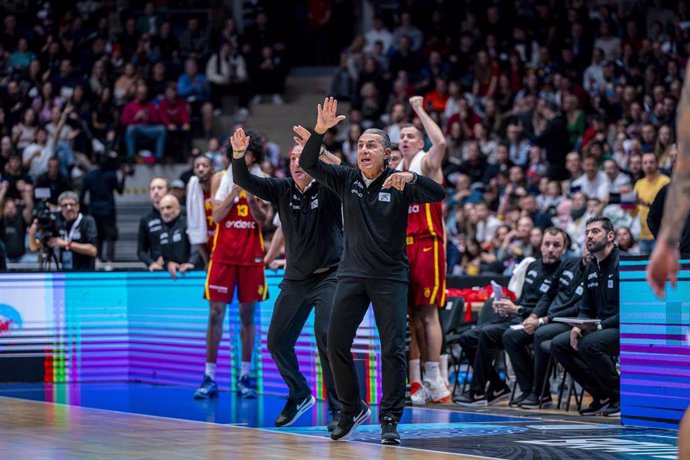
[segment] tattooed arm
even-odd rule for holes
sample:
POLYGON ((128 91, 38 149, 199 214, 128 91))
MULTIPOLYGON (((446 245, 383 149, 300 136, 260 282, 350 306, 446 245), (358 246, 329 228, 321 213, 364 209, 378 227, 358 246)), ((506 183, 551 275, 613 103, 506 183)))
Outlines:
POLYGON ((670 279, 672 285, 675 289, 679 268, 679 255, 678 244, 690 210, 690 65, 687 66, 682 94, 678 109, 676 124, 678 143, 678 155, 671 182, 668 188, 661 228, 655 249, 651 256, 647 271, 647 280, 658 297, 663 298, 666 279, 670 279))

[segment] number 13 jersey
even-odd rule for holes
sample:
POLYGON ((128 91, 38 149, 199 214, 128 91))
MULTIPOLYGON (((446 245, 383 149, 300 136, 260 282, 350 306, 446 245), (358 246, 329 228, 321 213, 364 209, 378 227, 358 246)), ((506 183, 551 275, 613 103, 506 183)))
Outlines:
POLYGON ((219 223, 216 230, 212 252, 212 261, 225 264, 246 266, 253 265, 263 265, 264 250, 261 228, 252 215, 249 206, 249 199, 255 199, 245 192, 241 191, 230 211, 223 221, 219 223))

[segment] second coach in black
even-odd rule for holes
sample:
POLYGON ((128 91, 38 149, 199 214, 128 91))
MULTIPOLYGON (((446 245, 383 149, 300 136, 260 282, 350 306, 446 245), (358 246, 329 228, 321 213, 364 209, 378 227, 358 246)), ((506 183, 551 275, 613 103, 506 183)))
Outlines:
POLYGON ((396 428, 404 409, 406 373, 405 338, 408 279, 408 263, 406 253, 406 229, 409 203, 426 203, 441 201, 445 195, 444 189, 433 180, 408 172, 397 172, 386 167, 391 151, 390 140, 384 131, 373 129, 366 130, 359 138, 357 146, 357 168, 325 164, 318 160, 323 134, 346 117, 337 115, 337 101, 329 97, 319 106, 315 131, 306 144, 300 159, 300 166, 319 182, 337 193, 342 200, 344 223, 344 251, 337 275, 338 279, 328 333, 328 352, 339 399, 343 406, 343 413, 330 437, 335 440, 344 438, 371 415, 370 409, 361 399, 351 349, 357 330, 371 301, 381 341, 382 377, 383 394, 380 404, 381 442, 385 444, 397 444, 401 441, 396 428))
MULTIPOLYGON (((300 373, 295 348, 295 344, 313 307, 315 311, 314 332, 321 362, 327 393, 329 410, 333 417, 329 426, 330 431, 334 430, 340 408, 327 355, 327 333, 336 283, 336 272, 342 251, 342 223, 340 199, 335 193, 315 181, 299 167, 298 161, 302 150, 303 139, 309 137, 308 130, 295 126, 299 143, 290 152, 290 171, 292 177, 283 179, 258 177, 250 174, 243 156, 249 141, 241 127, 231 137, 233 149, 232 171, 235 183, 252 194, 277 206, 285 239, 286 255, 286 268, 280 294, 276 301, 268 332, 268 348, 290 392, 286 405, 275 421, 276 426, 289 426, 315 403, 305 377, 300 373)), ((334 155, 327 154, 322 156, 323 161, 340 162, 334 155)))

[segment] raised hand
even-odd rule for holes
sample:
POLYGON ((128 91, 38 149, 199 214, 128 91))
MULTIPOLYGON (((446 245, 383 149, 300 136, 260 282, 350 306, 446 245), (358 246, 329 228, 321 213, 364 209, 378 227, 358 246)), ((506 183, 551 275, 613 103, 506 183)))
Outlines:
POLYGON ((413 110, 416 112, 423 110, 423 97, 421 96, 414 96, 409 99, 409 102, 413 110))
POLYGON ((229 140, 233 150, 233 157, 237 152, 237 154, 244 153, 248 147, 251 139, 249 136, 247 136, 242 128, 238 128, 232 135, 229 140))
POLYGON ((408 172, 397 172, 387 177, 382 186, 382 189, 390 188, 394 188, 402 191, 407 183, 413 181, 414 177, 412 173, 408 172))
POLYGON ((298 146, 304 146, 311 135, 311 134, 307 129, 300 125, 295 125, 297 126, 293 126, 293 131, 298 135, 292 138, 298 146))
POLYGON ((336 125, 341 121, 347 118, 343 115, 337 115, 337 100, 332 97, 324 99, 323 107, 320 103, 317 107, 317 121, 315 129, 316 133, 322 134, 332 127, 336 125))

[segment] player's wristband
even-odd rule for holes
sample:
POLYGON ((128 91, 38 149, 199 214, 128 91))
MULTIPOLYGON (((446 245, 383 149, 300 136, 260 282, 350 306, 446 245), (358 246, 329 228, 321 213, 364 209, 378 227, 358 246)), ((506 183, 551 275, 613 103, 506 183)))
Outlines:
POLYGON ((245 151, 246 150, 233 150, 233 158, 235 159, 239 159, 244 157, 245 151))

